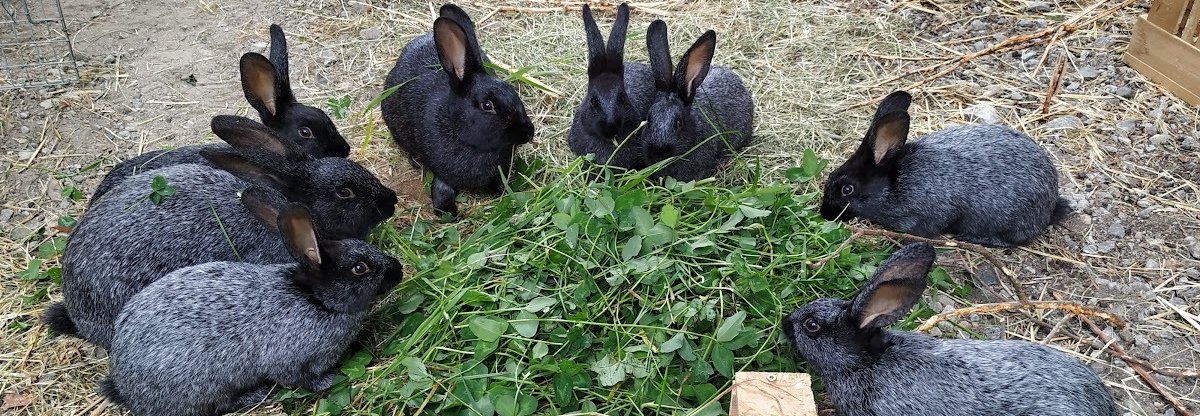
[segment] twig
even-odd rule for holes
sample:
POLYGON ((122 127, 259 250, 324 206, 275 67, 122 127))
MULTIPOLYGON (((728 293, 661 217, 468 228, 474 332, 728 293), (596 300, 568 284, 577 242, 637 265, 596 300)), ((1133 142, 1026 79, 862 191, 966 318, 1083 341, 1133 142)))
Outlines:
POLYGON ((865 229, 847 225, 848 229, 855 231, 857 235, 871 235, 903 240, 912 240, 924 242, 939 246, 970 251, 982 256, 997 269, 998 273, 1011 286, 1011 290, 1021 304, 1030 304, 1029 300, 1020 290, 1020 286, 1016 281, 1012 272, 1005 267, 1003 262, 998 259, 988 248, 981 245, 953 240, 927 238, 909 234, 879 229, 865 229))
POLYGON ((1058 92, 1061 81, 1066 65, 1066 58, 1065 54, 1059 55, 1059 57, 1055 68, 1045 97, 1042 103, 1041 112, 1044 115, 1048 113, 1054 96, 1058 92))
MULTIPOLYGON (((1138 0, 1123 0, 1119 5, 1087 18, 1082 17, 1095 6, 1087 8, 1080 14, 1076 15, 1060 24, 1036 32, 1010 37, 984 49, 923 67, 888 79, 880 84, 886 84, 914 74, 937 71, 922 80, 912 83, 903 89, 912 90, 951 73, 966 65, 970 61, 984 56, 1028 48, 1060 37, 1065 34, 1069 34, 1132 5, 1138 0)), ((874 104, 883 99, 884 95, 872 99, 853 104, 848 109, 874 104)))
POLYGON ((1054 301, 1033 301, 1024 304, 1016 302, 981 304, 961 308, 948 312, 940 313, 930 318, 916 330, 924 332, 941 322, 952 318, 978 314, 987 314, 1005 311, 1029 309, 1054 309, 1078 316, 1092 316, 1103 319, 1118 328, 1122 327, 1126 324, 1118 317, 1112 314, 1072 302, 1054 301))
MULTIPOLYGON (((1182 416, 1194 416, 1194 414, 1187 408, 1175 397, 1160 384, 1138 361, 1132 360, 1127 360, 1122 358, 1138 375, 1144 382, 1148 386, 1161 396, 1164 399, 1176 410, 1176 413, 1182 416)), ((1079 319, 1105 344, 1107 348, 1117 353, 1118 357, 1127 356, 1126 352, 1120 345, 1115 342, 1089 318, 1080 315, 1079 319)), ((1052 295, 1057 299, 1061 300, 1062 296, 1057 293, 1052 295)))

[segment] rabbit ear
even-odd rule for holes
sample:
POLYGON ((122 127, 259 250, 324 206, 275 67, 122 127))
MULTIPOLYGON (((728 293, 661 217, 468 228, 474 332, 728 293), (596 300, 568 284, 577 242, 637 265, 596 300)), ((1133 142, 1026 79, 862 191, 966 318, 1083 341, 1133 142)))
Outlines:
POLYGON ((265 190, 257 186, 251 186, 240 193, 240 199, 242 203, 252 214, 275 232, 279 232, 278 225, 278 220, 280 213, 279 208, 271 202, 275 199, 265 190))
POLYGON ((606 58, 606 53, 604 45, 604 41, 597 25, 593 17, 589 6, 585 4, 582 9, 583 18, 588 52, 588 65, 589 75, 602 71, 605 66, 606 58))
POLYGON ((276 24, 272 24, 269 29, 271 38, 270 61, 274 68, 277 81, 276 88, 279 101, 283 103, 291 103, 296 102, 293 92, 290 85, 289 64, 289 60, 285 35, 280 26, 276 24))
POLYGON ((242 86, 246 99, 255 110, 259 112, 261 118, 264 122, 273 123, 283 118, 280 111, 285 101, 281 100, 279 94, 279 82, 272 64, 268 59, 260 54, 251 52, 243 55, 240 60, 239 66, 242 86))
POLYGON ((276 188, 285 189, 286 183, 284 179, 267 169, 252 161, 244 155, 234 150, 218 150, 206 149, 200 151, 200 155, 215 166, 249 182, 264 183, 276 188))
POLYGON ((647 33, 647 47, 651 66, 654 76, 655 86, 658 91, 673 91, 675 87, 673 76, 673 66, 669 50, 667 31, 666 24, 661 20, 654 20, 649 26, 647 33))
POLYGON ((290 203, 278 217, 278 228, 288 250, 295 259, 309 270, 315 271, 319 269, 322 261, 318 241, 309 211, 302 204, 290 203))
POLYGON ((466 12, 456 5, 448 3, 439 8, 439 17, 444 17, 452 19, 459 23, 465 29, 470 32, 474 32, 474 23, 466 12))
POLYGON ((440 17, 434 21, 434 39, 440 61, 444 71, 449 75, 451 86, 456 92, 464 92, 474 76, 483 72, 483 67, 478 46, 462 25, 452 18, 440 17))
POLYGON ((909 131, 910 118, 907 112, 893 112, 877 118, 874 122, 868 134, 868 140, 874 163, 879 166, 889 164, 907 140, 909 131))
POLYGON ((689 104, 693 101, 696 92, 708 73, 715 50, 716 33, 710 29, 702 35, 689 49, 682 57, 679 65, 676 69, 674 79, 681 98, 685 104, 689 104))
POLYGON ((932 246, 926 243, 915 243, 904 246, 896 252, 878 268, 872 277, 852 302, 850 316, 860 329, 878 329, 889 325, 905 315, 915 304, 924 291, 928 273, 933 264, 936 254, 932 246))
POLYGON ((874 118, 878 119, 888 114, 900 112, 907 112, 910 106, 912 97, 908 92, 901 90, 897 90, 887 96, 881 101, 874 118))
POLYGON ((303 150, 275 134, 273 130, 262 124, 248 118, 228 115, 220 115, 213 118, 210 126, 214 134, 234 148, 265 151, 290 160, 298 160, 308 156, 303 150))
POLYGON ((612 27, 608 40, 606 58, 607 58, 610 70, 619 71, 623 69, 624 47, 629 17, 629 8, 627 4, 623 3, 618 6, 616 19, 612 27))

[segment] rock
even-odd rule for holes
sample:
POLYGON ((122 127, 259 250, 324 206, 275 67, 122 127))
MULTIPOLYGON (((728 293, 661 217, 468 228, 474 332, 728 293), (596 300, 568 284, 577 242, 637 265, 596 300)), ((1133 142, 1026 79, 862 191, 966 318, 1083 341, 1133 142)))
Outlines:
POLYGON ((1134 92, 1132 88, 1126 87, 1119 87, 1114 90, 1114 94, 1122 98, 1129 99, 1134 99, 1134 92))
POLYGON ((383 32, 381 28, 375 27, 360 30, 360 37, 365 40, 377 40, 383 38, 383 32))
POLYGON ((968 25, 968 29, 972 31, 985 31, 989 29, 989 25, 985 22, 980 19, 973 19, 968 25))
POLYGON ((269 43, 260 41, 255 43, 251 45, 251 50, 260 53, 265 53, 268 51, 269 43))
POLYGON ((10 209, 4 208, 6 209, 0 209, 0 223, 5 223, 9 221, 14 215, 14 211, 10 209))
POLYGON ((987 339, 997 340, 1003 338, 1004 331, 1001 327, 990 325, 984 328, 984 334, 987 339))
POLYGON ((1116 247, 1116 241, 1108 240, 1096 244, 1096 250, 1098 253, 1105 254, 1113 251, 1116 247))
POLYGON ((1069 130, 1082 128, 1084 125, 1083 121, 1078 117, 1074 116, 1062 116, 1048 122, 1044 125, 1045 128, 1053 130, 1069 130))
POLYGON ((1133 132, 1137 127, 1137 122, 1134 120, 1125 120, 1117 123, 1117 129, 1127 134, 1133 132))
POLYGON ((1183 140, 1182 147, 1186 150, 1196 150, 1200 149, 1200 141, 1194 138, 1187 138, 1183 140))
POLYGON ((51 99, 47 99, 42 101, 42 102, 38 105, 44 109, 51 109, 54 105, 52 100, 51 99))
POLYGON ((333 50, 325 49, 318 53, 318 57, 321 59, 324 66, 330 66, 339 61, 339 59, 337 55, 333 50))
POLYGON ((1000 118, 996 110, 995 106, 989 103, 976 103, 964 110, 969 119, 979 123, 990 124, 994 124, 999 123, 1000 118))
POLYGON ((29 134, 31 130, 30 129, 28 126, 21 126, 19 129, 19 131, 23 134, 29 134))
POLYGON ((1114 222, 1107 230, 1108 234, 1114 237, 1122 238, 1126 236, 1126 230, 1124 226, 1119 222, 1114 222))
POLYGON ((1101 49, 1107 49, 1114 45, 1116 41, 1111 37, 1104 36, 1094 39, 1094 45, 1101 49))
POLYGON ((935 337, 940 337, 943 333, 939 327, 938 329, 935 325, 935 327, 929 329, 928 334, 929 335, 935 337))
POLYGON ((1197 260, 1200 260, 1200 241, 1193 237, 1187 237, 1184 242, 1187 246, 1188 251, 1191 257, 1197 260))
POLYGON ((1025 10, 1026 12, 1043 13, 1050 12, 1053 8, 1053 4, 1046 2, 1031 2, 1026 5, 1025 10))
POLYGON ((1162 146, 1170 142, 1172 138, 1170 135, 1160 133, 1152 136, 1148 139, 1150 143, 1156 146, 1162 146))
POLYGON ((990 264, 982 264, 976 268, 974 275, 980 282, 986 285, 996 285, 1000 283, 999 279, 995 270, 990 264))
POLYGON ((1086 66, 1079 69, 1079 73, 1084 80, 1089 80, 1094 79, 1098 77, 1100 73, 1096 68, 1090 66, 1086 66))
POLYGON ((20 119, 27 119, 30 117, 30 113, 26 111, 23 111, 19 113, 18 116, 20 119))

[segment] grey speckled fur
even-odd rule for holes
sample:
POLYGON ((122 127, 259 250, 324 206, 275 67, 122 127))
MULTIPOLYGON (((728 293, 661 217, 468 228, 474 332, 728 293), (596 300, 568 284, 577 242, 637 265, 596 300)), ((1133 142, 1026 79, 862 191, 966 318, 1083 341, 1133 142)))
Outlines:
POLYGON ((943 416, 974 416, 997 415, 1032 416, 1064 415, 1081 416, 1116 416, 1117 410, 1110 394, 1099 377, 1081 362, 1044 346, 1023 341, 981 340, 940 340, 923 334, 886 330, 885 326, 905 316, 924 291, 928 272, 933 263, 934 251, 927 243, 906 245, 884 263, 852 302, 824 297, 800 308, 784 319, 785 332, 797 351, 819 374, 840 416, 918 415, 943 416))
MULTIPOLYGON (((1006 247, 1025 244, 1039 236, 1051 224, 1058 222, 1070 212, 1069 203, 1058 195, 1056 169, 1044 150, 1030 138, 1007 127, 996 125, 976 125, 951 128, 906 142, 901 141, 899 147, 888 152, 880 164, 874 163, 872 142, 876 129, 887 129, 881 125, 872 127, 859 150, 829 176, 821 209, 822 216, 831 220, 840 216, 867 219, 889 229, 933 238, 943 233, 955 234, 957 239, 992 246, 1006 247), (841 195, 847 185, 853 188, 849 195, 841 195)), ((882 104, 875 120, 892 120, 907 135, 908 123, 907 100, 903 100, 903 109, 882 104)))
POLYGON ((657 92, 648 114, 647 124, 642 133, 643 152, 647 166, 672 157, 687 154, 659 170, 654 176, 670 176, 680 180, 694 180, 714 176, 723 161, 730 155, 743 149, 752 139, 754 105, 750 94, 739 75, 729 69, 711 65, 712 55, 715 51, 716 34, 711 30, 702 35, 682 57, 672 73, 665 23, 658 19, 648 28, 647 41, 657 92), (690 92, 687 86, 692 73, 699 73, 699 86, 690 92))
POLYGON ((356 336, 374 294, 384 292, 400 280, 400 263, 360 240, 322 241, 320 272, 299 264, 259 265, 243 263, 214 262, 177 270, 148 286, 130 300, 119 317, 111 355, 112 375, 102 383, 102 391, 112 400, 140 415, 217 415, 262 402, 276 383, 321 392, 332 386, 335 376, 330 371, 356 336), (346 270, 357 262, 367 264, 374 274, 331 276, 327 269, 346 270))
MULTIPOLYGON (((250 182, 229 172, 203 165, 183 164, 138 174, 120 183, 87 211, 69 237, 63 258, 63 307, 54 304, 43 319, 58 331, 76 335, 105 348, 109 347, 115 318, 126 301, 146 285, 176 269, 213 261, 241 261, 253 263, 276 263, 289 258, 271 228, 245 206, 239 196, 250 182), (152 179, 160 175, 176 190, 175 195, 163 198, 159 206, 146 199, 152 179)), ((269 154, 228 150, 213 154, 241 175, 262 180, 255 192, 277 209, 289 201, 302 203, 313 211, 320 235, 330 238, 363 237, 375 225, 391 216, 397 199, 395 193, 381 184, 373 174, 353 161, 335 157, 289 161, 269 154), (344 199, 336 193, 349 190, 353 196, 344 199)), ((264 127, 247 119, 226 118, 246 135, 265 134, 260 140, 273 140, 264 127)))
MULTIPOLYGON (((277 263, 289 261, 290 257, 272 230, 243 207, 238 195, 248 184, 230 173, 202 165, 182 164, 138 174, 119 184, 87 211, 70 235, 62 260, 64 303, 79 336, 104 348, 109 348, 116 317, 127 300, 151 282, 176 269, 213 261, 243 261, 255 263, 277 263), (176 188, 176 195, 164 198, 160 206, 145 199, 152 177, 160 175, 176 188), (232 247, 221 232, 222 226, 228 232, 232 247)), ((276 193, 277 203, 282 206, 284 198, 276 193)))

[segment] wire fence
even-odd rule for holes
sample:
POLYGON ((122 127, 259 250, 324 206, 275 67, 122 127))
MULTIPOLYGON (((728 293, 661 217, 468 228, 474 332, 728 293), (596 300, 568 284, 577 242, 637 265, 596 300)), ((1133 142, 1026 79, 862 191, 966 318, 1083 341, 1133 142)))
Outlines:
POLYGON ((60 0, 0 0, 0 90, 57 86, 79 81, 79 72, 61 6, 60 0))

